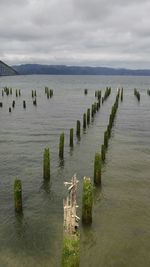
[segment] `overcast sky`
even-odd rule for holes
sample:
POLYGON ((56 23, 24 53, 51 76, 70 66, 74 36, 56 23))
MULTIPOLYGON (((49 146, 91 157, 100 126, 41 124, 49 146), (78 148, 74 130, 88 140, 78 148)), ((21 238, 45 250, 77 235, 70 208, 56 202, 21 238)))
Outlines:
POLYGON ((102 66, 133 68, 150 68, 150 0, 0 0, 0 59, 11 65, 14 64, 31 63, 54 64, 79 65, 102 66))

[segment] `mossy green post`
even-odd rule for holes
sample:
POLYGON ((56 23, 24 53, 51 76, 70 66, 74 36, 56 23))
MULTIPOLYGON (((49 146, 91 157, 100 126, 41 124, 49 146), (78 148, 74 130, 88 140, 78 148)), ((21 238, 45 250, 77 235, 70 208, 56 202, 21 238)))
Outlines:
POLYGON ((50 153, 49 148, 45 148, 44 150, 43 161, 43 176, 44 180, 49 180, 50 178, 50 153))
POLYGON ((60 136, 59 147, 59 156, 62 160, 64 156, 64 134, 63 132, 60 136))
POLYGON ((94 184, 97 185, 101 185, 101 155, 98 153, 95 154, 94 169, 94 184))
POLYGON ((81 124, 79 120, 77 120, 76 130, 76 134, 79 139, 80 137, 80 131, 81 125, 80 127, 81 124))
POLYGON ((91 181, 91 179, 87 177, 84 177, 83 183, 83 187, 82 204, 82 222, 85 224, 91 224, 92 222, 92 214, 93 198, 93 187, 91 181))
POLYGON ((87 111, 87 123, 89 126, 90 122, 90 108, 88 108, 87 111))
POLYGON ((103 143, 101 146, 101 158, 104 163, 105 160, 105 147, 103 143))
POLYGON ((45 94, 47 94, 48 88, 49 87, 45 86, 45 94))
POLYGON ((4 91, 2 89, 2 98, 4 95, 4 91))
POLYGON ((84 113, 83 116, 83 129, 86 129, 87 118, 86 117, 86 113, 84 113))
POLYGON ((21 90, 19 88, 19 96, 21 96, 21 90))
POLYGON ((74 129, 72 127, 70 130, 70 147, 73 147, 74 146, 73 139, 73 135, 74 129))
POLYGON ((18 90, 16 88, 16 97, 18 97, 18 90))
POLYGON ((108 132, 106 130, 104 133, 104 145, 107 150, 108 144, 108 132))
POLYGON ((80 239, 79 235, 71 235, 65 234, 64 236, 63 243, 62 260, 62 267, 79 267, 80 263, 80 239))
POLYGON ((34 98, 34 91, 32 89, 32 98, 34 98))
POLYGON ((15 207, 15 211, 19 213, 22 212, 22 189, 21 180, 19 179, 15 179, 14 184, 14 197, 15 207))

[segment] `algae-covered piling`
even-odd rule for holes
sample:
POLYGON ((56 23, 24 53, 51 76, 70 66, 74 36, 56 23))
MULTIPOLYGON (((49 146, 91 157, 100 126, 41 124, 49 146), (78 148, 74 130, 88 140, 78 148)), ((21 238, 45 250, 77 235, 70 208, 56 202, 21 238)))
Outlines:
POLYGON ((50 178, 50 155, 49 148, 45 148, 44 150, 43 161, 43 177, 45 180, 49 180, 50 178))
POLYGON ((15 179, 14 184, 14 194, 15 210, 17 212, 22 212, 22 189, 21 180, 17 179, 15 179))
POLYGON ((80 236, 78 235, 71 235, 65 234, 63 240, 62 260, 62 267, 79 267, 80 261, 80 236))
POLYGON ((70 147, 73 147, 74 143, 73 145, 73 133, 74 131, 72 127, 70 130, 70 147))
POLYGON ((62 160, 64 156, 64 134, 63 132, 60 136, 59 147, 59 156, 62 160))
POLYGON ((97 185, 101 185, 101 155, 98 153, 95 154, 94 167, 94 184, 97 185))
POLYGON ((87 121, 86 117, 86 113, 84 113, 83 116, 83 129, 86 129, 86 125, 87 121))
POLYGON ((80 128, 81 128, 80 124, 81 124, 79 120, 77 120, 76 127, 76 134, 79 139, 80 137, 80 128))
POLYGON ((91 181, 91 179, 87 177, 84 177, 83 182, 83 187, 82 204, 82 222, 86 224, 91 224, 92 222, 92 214, 93 198, 93 187, 91 181))

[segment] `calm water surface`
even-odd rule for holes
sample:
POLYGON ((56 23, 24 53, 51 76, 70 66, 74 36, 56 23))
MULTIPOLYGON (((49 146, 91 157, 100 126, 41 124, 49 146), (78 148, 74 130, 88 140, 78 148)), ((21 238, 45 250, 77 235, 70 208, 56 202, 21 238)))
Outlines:
POLYGON ((22 96, 16 99, 14 90, 13 96, 0 96, 0 101, 3 101, 3 107, 0 111, 0 267, 57 267, 61 265, 61 255, 63 232, 63 199, 68 193, 62 182, 69 181, 75 172, 79 180, 78 193, 77 199, 79 204, 78 215, 81 216, 82 191, 82 180, 85 175, 93 178, 93 164, 95 152, 99 152, 103 139, 103 134, 106 128, 110 112, 115 99, 117 87, 124 86, 124 100, 119 106, 106 157, 106 163, 103 167, 102 176, 102 190, 94 189, 93 223, 90 228, 83 228, 80 223, 81 239, 81 252, 80 267, 150 267, 150 203, 149 199, 150 183, 150 98, 146 92, 150 85, 150 77, 86 76, 35 76, 0 77, 0 89, 4 86, 21 89, 22 96), (112 86, 112 94, 98 112, 86 132, 82 133, 80 143, 75 139, 74 150, 69 149, 69 128, 75 128, 77 118, 82 121, 83 114, 95 100, 94 91, 101 88, 103 93, 106 86, 112 86), (13 183, 15 177, 21 177, 23 188, 23 217, 15 215, 13 197, 13 183), (49 184, 43 183, 42 168, 43 149, 47 146, 51 149, 51 179, 49 184), (65 155, 64 162, 59 162, 58 151, 59 135, 65 131, 65 155), (48 100, 44 93, 45 85, 54 89, 54 97, 48 100), (37 107, 32 105, 31 90, 37 89, 37 107), (141 100, 139 104, 133 93, 134 86, 140 90, 141 100), (14 98, 16 102, 16 106, 11 115, 8 110, 14 98), (26 100, 27 106, 25 111, 22 106, 22 100, 26 100), (84 96, 84 88, 88 88, 88 95, 84 96))

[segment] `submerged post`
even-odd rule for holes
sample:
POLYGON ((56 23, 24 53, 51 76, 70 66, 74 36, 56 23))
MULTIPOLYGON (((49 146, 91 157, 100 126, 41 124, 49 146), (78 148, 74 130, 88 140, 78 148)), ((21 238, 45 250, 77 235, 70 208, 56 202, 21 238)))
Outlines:
POLYGON ((93 198, 93 187, 91 181, 91 179, 87 177, 84 177, 83 182, 83 187, 82 204, 82 222, 85 224, 91 224, 92 222, 92 214, 93 198))
POLYGON ((62 160, 64 156, 64 134, 63 132, 60 136, 59 149, 59 156, 62 160))
POLYGON ((17 179, 15 179, 14 184, 14 197, 15 207, 15 211, 19 213, 22 212, 22 189, 21 180, 17 179))
POLYGON ((95 154, 94 169, 94 184, 97 185, 101 185, 101 155, 98 153, 95 154))
POLYGON ((44 150, 43 161, 43 177, 45 180, 49 180, 50 178, 50 155, 49 148, 45 148, 44 150))

